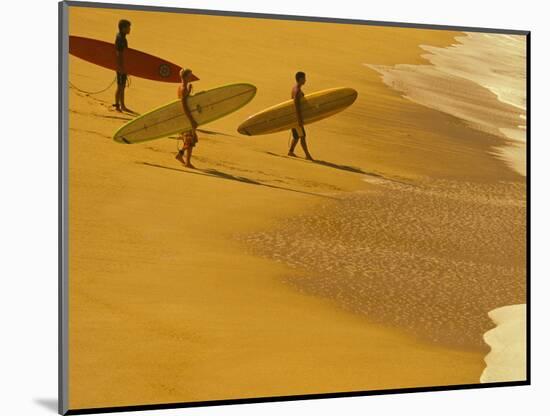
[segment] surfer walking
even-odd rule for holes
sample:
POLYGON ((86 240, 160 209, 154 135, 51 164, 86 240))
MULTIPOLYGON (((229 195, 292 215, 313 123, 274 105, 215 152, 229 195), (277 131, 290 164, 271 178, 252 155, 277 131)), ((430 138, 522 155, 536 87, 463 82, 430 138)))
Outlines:
POLYGON ((118 22, 119 31, 116 36, 115 43, 117 66, 116 74, 117 80, 117 87, 115 95, 115 102, 114 106, 117 112, 122 112, 124 111, 129 112, 133 112, 125 106, 125 91, 127 80, 127 72, 125 67, 124 52, 128 47, 128 43, 126 36, 130 33, 131 25, 130 21, 123 19, 118 22))
POLYGON ((178 92, 177 90, 178 97, 182 102, 183 111, 191 123, 192 130, 181 133, 180 138, 183 142, 183 146, 178 152, 176 159, 180 161, 185 166, 189 168, 195 168, 191 163, 191 159, 193 147, 197 144, 198 138, 196 133, 197 123, 194 119, 188 106, 187 100, 192 91, 192 83, 193 77, 191 69, 181 69, 180 74, 182 82, 178 87, 178 92))
POLYGON ((313 159, 308 150, 306 139, 306 133, 304 128, 301 107, 301 99, 304 95, 302 88, 306 81, 306 74, 300 71, 295 74, 296 83, 291 92, 291 97, 294 101, 298 123, 298 128, 291 128, 292 139, 288 153, 288 156, 297 157, 297 156, 294 152, 296 146, 299 140, 307 160, 313 160, 313 159))

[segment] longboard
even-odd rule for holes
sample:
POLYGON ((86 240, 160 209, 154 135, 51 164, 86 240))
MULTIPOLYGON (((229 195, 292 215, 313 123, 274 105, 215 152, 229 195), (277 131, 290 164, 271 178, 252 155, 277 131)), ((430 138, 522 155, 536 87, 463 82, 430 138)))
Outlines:
MULTIPOLYGON (((306 95, 300 100, 302 116, 304 124, 308 124, 331 116, 343 110, 353 104, 357 97, 357 91, 351 88, 333 88, 306 95)), ((251 136, 278 132, 298 127, 295 105, 293 100, 289 100, 266 109, 250 117, 238 127, 238 132, 242 134, 251 136)))
MULTIPOLYGON (((190 130, 192 125, 183 110, 182 102, 178 99, 144 114, 123 125, 114 135, 113 139, 119 143, 132 144, 165 137, 178 133, 190 130)), ((238 110, 252 100, 256 93, 256 87, 251 84, 239 83, 219 87, 198 93, 188 98, 188 106, 192 116, 199 126, 209 123, 238 110)))
MULTIPOLYGON (((125 70, 130 75, 156 81, 171 82, 182 82, 179 73, 182 68, 177 65, 152 55, 134 49, 126 48, 123 53, 125 70)), ((116 50, 114 44, 94 39, 77 36, 69 36, 69 53, 79 58, 94 64, 116 71, 117 67, 117 63, 116 50)), ((195 76, 193 81, 199 80, 195 76)))

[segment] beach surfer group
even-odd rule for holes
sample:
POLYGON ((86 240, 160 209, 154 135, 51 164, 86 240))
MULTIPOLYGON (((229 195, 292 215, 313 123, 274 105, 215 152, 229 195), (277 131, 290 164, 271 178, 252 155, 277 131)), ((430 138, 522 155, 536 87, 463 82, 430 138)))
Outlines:
MULTIPOLYGON (((197 79, 192 73, 191 69, 187 68, 180 71, 181 84, 178 86, 177 93, 178 98, 181 99, 183 110, 191 125, 191 130, 181 133, 179 139, 183 144, 175 158, 188 168, 194 168, 191 162, 192 151, 198 141, 197 130, 198 125, 195 119, 194 119, 188 106, 188 99, 191 95, 192 91, 192 82, 197 79)), ((126 36, 130 34, 131 26, 131 22, 125 19, 121 19, 118 24, 118 31, 115 41, 117 72, 116 70, 117 86, 115 97, 115 102, 114 106, 116 111, 134 113, 125 104, 125 90, 127 82, 127 71, 125 65, 124 52, 128 47, 128 42, 126 36)), ((304 96, 302 88, 306 81, 306 74, 300 71, 295 74, 295 79, 296 83, 291 90, 291 97, 294 102, 298 123, 297 127, 291 129, 292 138, 287 156, 293 157, 297 157, 294 151, 299 141, 307 160, 313 160, 307 145, 301 107, 301 100, 304 96)))

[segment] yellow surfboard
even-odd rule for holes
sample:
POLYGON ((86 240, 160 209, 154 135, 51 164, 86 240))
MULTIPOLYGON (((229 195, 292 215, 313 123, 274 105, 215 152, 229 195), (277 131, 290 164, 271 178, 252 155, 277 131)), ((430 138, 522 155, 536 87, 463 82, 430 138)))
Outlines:
MULTIPOLYGON (((113 139, 118 143, 131 144, 160 138, 190 130, 191 125, 183 110, 182 101, 178 99, 144 114, 123 125, 114 135, 113 139)), ((199 126, 216 120, 238 110, 252 100, 256 93, 256 87, 250 84, 240 83, 223 86, 198 93, 188 98, 188 106, 192 116, 199 126)))
MULTIPOLYGON (((301 100, 301 111, 304 124, 308 124, 326 118, 339 112, 350 106, 356 99, 358 94, 357 91, 351 88, 333 88, 305 95, 301 100)), ((251 116, 238 127, 238 132, 245 135, 257 135, 273 133, 298 127, 295 105, 293 100, 288 100, 251 116)))

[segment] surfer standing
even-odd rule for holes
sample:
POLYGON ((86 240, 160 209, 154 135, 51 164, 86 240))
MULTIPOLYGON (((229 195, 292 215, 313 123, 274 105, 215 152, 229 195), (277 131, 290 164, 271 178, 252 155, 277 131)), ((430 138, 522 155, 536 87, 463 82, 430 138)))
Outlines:
POLYGON ((288 154, 288 156, 297 157, 294 151, 299 139, 307 160, 313 160, 308 150, 306 139, 306 133, 304 128, 300 101, 304 94, 301 88, 306 83, 306 74, 300 71, 295 74, 296 85, 292 88, 291 97, 294 101, 298 123, 298 127, 291 130, 293 136, 288 154))
POLYGON ((197 124, 190 111, 188 105, 187 100, 191 93, 192 89, 192 83, 193 77, 191 69, 181 69, 180 74, 182 82, 179 86, 177 91, 178 97, 182 102, 183 110, 190 122, 192 127, 190 131, 183 132, 180 136, 180 138, 183 142, 183 146, 176 156, 176 159, 189 168, 195 168, 191 163, 192 150, 198 141, 198 138, 196 132, 197 124), (186 157, 184 162, 184 158, 183 160, 184 153, 186 157))
POLYGON ((117 78, 117 87, 115 95, 115 107, 117 111, 122 112, 122 111, 133 112, 125 106, 124 95, 127 79, 127 73, 124 60, 124 52, 128 47, 128 43, 126 36, 130 33, 131 25, 130 21, 123 19, 118 22, 119 33, 116 36, 115 43, 117 66, 116 76, 117 78))

